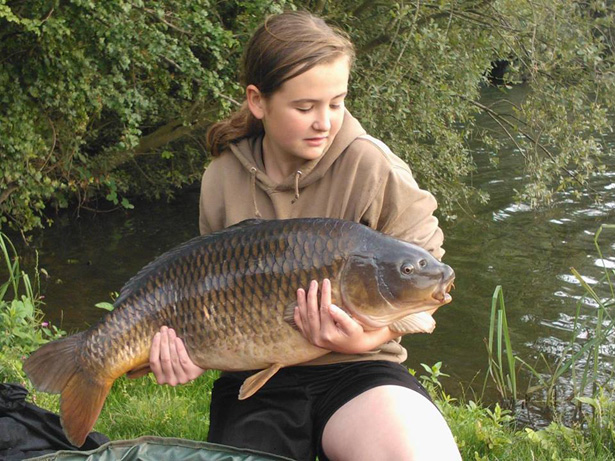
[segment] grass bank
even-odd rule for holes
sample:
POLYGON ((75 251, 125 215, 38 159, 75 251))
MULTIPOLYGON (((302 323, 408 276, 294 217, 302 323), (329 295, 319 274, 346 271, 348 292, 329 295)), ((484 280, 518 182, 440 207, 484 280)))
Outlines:
MULTIPOLYGON (((519 427, 510 411, 502 409, 499 404, 489 407, 471 401, 467 402, 452 400, 439 387, 428 384, 433 397, 448 422, 460 448, 464 460, 584 460, 615 460, 615 403, 605 394, 599 395, 594 402, 596 411, 577 424, 568 426, 554 422, 546 428, 537 430, 519 427)), ((122 378, 115 383, 95 428, 113 440, 130 439, 145 435, 153 435, 165 437, 177 437, 194 440, 206 440, 209 423, 209 402, 215 373, 212 372, 187 385, 174 388, 158 385, 151 376, 133 380, 122 378)), ((30 396, 37 404, 53 411, 58 410, 58 397, 33 391, 30 396)), ((18 370, 18 364, 14 364, 12 374, 8 380, 27 384, 18 370)), ((4 381, 7 377, 0 368, 0 378, 4 381)), ((0 362, 6 363, 6 357, 0 354, 0 362)))
MULTIPOLYGON (((497 403, 489 406, 477 402, 452 399, 441 385, 441 364, 423 365, 420 376, 450 425, 465 460, 615 460, 615 405, 605 383, 594 381, 600 345, 614 326, 610 316, 615 297, 608 299, 596 295, 603 309, 600 324, 596 324, 593 339, 578 347, 570 346, 575 352, 569 356, 573 363, 563 362, 555 371, 559 376, 576 368, 577 363, 582 363, 586 371, 580 374, 579 389, 592 388, 590 394, 576 394, 574 402, 580 410, 576 422, 564 424, 558 421, 558 413, 554 409, 554 421, 546 428, 523 427, 517 421, 514 414, 497 403)), ((209 406, 212 384, 217 372, 209 372, 192 383, 174 388, 157 385, 151 376, 133 380, 122 378, 115 383, 95 428, 113 439, 129 439, 144 435, 152 435, 199 440, 206 440, 209 423, 209 406)), ((29 389, 31 401, 52 411, 58 411, 58 397, 34 391, 21 370, 23 357, 46 341, 60 337, 64 333, 45 323, 42 312, 43 304, 38 292, 37 269, 31 278, 19 266, 19 259, 9 241, 0 233, 0 249, 8 274, 8 280, 0 286, 0 382, 17 382, 29 389)), ((487 375, 501 392, 503 402, 509 403, 518 398, 516 374, 524 363, 515 357, 506 326, 505 310, 502 292, 496 289, 487 357, 489 366, 487 375)), ((557 381, 532 368, 547 397, 557 381)), ((547 398, 546 405, 552 405, 547 398)))

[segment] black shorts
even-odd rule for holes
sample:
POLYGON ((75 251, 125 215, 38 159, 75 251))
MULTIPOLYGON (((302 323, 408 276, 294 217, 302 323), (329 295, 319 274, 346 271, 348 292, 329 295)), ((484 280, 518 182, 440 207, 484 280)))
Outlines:
POLYGON ((266 385, 249 398, 240 402, 237 397, 241 383, 253 372, 224 373, 214 384, 210 413, 210 425, 208 441, 241 448, 247 448, 284 456, 301 461, 314 460, 317 453, 320 461, 327 460, 322 448, 321 439, 327 421, 343 405, 365 391, 382 385, 398 385, 417 391, 431 401, 426 391, 403 365, 386 361, 363 361, 319 366, 302 366, 283 368, 268 381, 266 385))

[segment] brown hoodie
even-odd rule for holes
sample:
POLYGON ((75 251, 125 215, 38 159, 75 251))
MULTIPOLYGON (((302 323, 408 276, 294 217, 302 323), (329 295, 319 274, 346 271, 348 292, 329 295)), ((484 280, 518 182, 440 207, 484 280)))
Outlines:
MULTIPOLYGON (((367 135, 357 120, 346 110, 342 126, 330 147, 319 159, 308 161, 299 170, 280 183, 274 183, 264 172, 262 152, 262 137, 240 140, 212 161, 203 175, 200 202, 200 232, 205 235, 250 218, 279 219, 302 217, 330 217, 359 222, 385 233, 421 246, 440 259, 444 252, 441 247, 443 236, 433 213, 437 206, 435 198, 428 192, 419 188, 408 166, 381 142, 367 135)), ((402 363, 408 355, 398 341, 392 341, 367 354, 353 355, 330 353, 308 364, 321 364, 363 360, 388 360, 402 363)))

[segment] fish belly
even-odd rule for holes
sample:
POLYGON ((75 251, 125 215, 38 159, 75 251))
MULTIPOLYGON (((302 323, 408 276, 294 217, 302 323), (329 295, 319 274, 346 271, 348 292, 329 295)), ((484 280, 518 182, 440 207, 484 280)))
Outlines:
POLYGON ((189 353, 193 361, 203 369, 216 369, 224 371, 243 371, 267 368, 273 364, 279 364, 283 366, 290 366, 309 361, 326 354, 328 351, 314 346, 304 339, 297 331, 287 337, 276 342, 267 342, 245 339, 235 344, 229 341, 207 348, 189 349, 189 353))

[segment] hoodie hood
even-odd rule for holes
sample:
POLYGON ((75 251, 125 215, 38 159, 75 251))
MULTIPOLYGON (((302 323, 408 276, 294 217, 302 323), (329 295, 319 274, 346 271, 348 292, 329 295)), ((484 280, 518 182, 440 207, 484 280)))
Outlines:
POLYGON ((343 123, 333 142, 321 157, 305 162, 300 169, 279 183, 275 183, 265 172, 262 148, 262 136, 254 138, 245 138, 230 145, 230 149, 242 165, 251 175, 254 187, 257 185, 266 192, 294 190, 297 199, 301 190, 323 177, 331 166, 351 143, 360 136, 365 135, 365 131, 360 124, 349 112, 345 110, 343 123))

